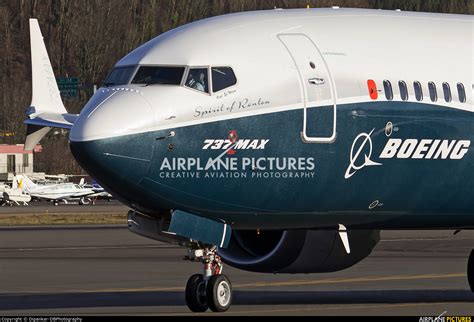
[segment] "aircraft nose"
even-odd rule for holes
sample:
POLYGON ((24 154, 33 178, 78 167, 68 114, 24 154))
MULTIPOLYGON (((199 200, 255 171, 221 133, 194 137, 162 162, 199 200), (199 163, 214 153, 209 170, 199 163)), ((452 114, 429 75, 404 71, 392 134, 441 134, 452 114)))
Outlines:
POLYGON ((152 126, 154 120, 150 104, 138 92, 105 90, 93 97, 85 108, 71 131, 70 140, 71 151, 81 166, 104 187, 125 202, 140 193, 137 189, 137 184, 146 174, 153 156, 154 136, 145 130, 152 126))
POLYGON ((139 90, 127 88, 114 88, 112 89, 102 89, 88 102, 72 129, 70 135, 70 140, 74 142, 83 142, 127 135, 144 129, 154 125, 154 115, 151 106, 139 90))

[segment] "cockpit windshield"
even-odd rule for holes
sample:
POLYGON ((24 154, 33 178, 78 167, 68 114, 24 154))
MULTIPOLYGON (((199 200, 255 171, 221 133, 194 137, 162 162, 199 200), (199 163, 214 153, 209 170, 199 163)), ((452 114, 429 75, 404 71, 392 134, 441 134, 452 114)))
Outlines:
POLYGON ((237 80, 233 70, 231 67, 213 67, 212 70, 212 74, 213 92, 216 92, 215 93, 233 86, 237 84, 237 80))
POLYGON ((185 77, 187 68, 183 66, 125 66, 123 67, 117 67, 113 69, 107 78, 104 84, 105 87, 116 86, 121 86, 130 84, 147 86, 154 85, 163 85, 184 86, 202 93, 216 93, 233 86, 237 84, 237 79, 232 67, 189 67, 185 77), (212 73, 212 85, 210 79, 212 73))
POLYGON ((185 67, 160 67, 142 66, 138 71, 133 80, 131 84, 154 85, 181 85, 182 79, 185 71, 185 67))
POLYGON ((120 67, 114 68, 107 78, 104 84, 107 87, 112 86, 125 85, 129 83, 132 76, 136 68, 135 66, 130 66, 126 67, 120 67))

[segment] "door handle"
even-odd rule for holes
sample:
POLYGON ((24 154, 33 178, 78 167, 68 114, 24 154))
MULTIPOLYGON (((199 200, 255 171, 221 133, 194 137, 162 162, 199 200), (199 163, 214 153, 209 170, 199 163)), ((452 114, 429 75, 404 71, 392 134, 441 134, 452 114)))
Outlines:
POLYGON ((311 78, 310 80, 309 78, 309 83, 315 85, 324 85, 326 83, 325 79, 321 78, 311 78))

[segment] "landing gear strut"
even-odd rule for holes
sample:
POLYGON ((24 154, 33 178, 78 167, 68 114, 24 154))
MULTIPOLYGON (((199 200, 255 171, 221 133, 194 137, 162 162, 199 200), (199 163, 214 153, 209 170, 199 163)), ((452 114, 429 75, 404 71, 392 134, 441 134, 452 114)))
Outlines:
POLYGON ((471 253, 468 264, 468 278, 469 284, 471 288, 472 292, 474 292, 474 249, 471 253))
POLYGON ((193 275, 188 281, 186 288, 186 301, 187 305, 192 312, 200 313, 205 312, 210 309, 214 312, 225 312, 230 308, 232 301, 232 286, 230 281, 227 276, 222 275, 223 265, 221 259, 217 253, 217 247, 203 249, 191 250, 186 259, 194 261, 200 261, 204 266, 204 274, 200 275, 193 275))

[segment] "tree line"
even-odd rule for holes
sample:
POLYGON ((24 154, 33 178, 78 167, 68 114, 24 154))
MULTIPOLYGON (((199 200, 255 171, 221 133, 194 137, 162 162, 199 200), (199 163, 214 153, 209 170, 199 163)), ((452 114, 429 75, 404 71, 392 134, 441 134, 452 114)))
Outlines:
MULTIPOLYGON (((138 46, 164 32, 190 22, 217 15, 243 11, 279 8, 304 8, 308 5, 313 8, 334 6, 359 8, 398 9, 409 11, 416 11, 470 14, 474 14, 474 1, 469 0, 281 0, 85 0, 0 0, 0 143, 10 144, 23 143, 27 131, 23 124, 25 108, 29 105, 31 97, 31 79, 29 29, 29 18, 38 18, 56 75, 79 77, 84 84, 100 84, 113 66, 119 59, 138 46)), ((59 131, 53 131, 43 142, 43 153, 36 155, 36 171, 77 174, 82 171, 69 153, 67 135, 59 131)), ((79 113, 90 96, 89 92, 81 91, 79 100, 65 102, 67 108, 70 113, 79 113)))

